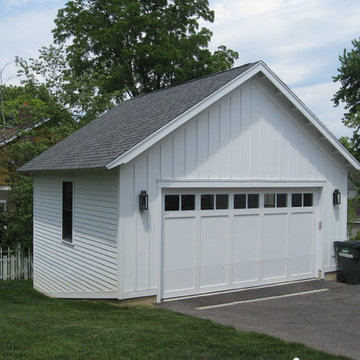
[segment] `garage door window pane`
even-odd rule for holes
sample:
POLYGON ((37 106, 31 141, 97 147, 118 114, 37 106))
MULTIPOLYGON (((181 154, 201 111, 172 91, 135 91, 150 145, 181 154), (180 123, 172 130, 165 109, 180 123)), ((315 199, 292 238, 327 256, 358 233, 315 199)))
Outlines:
POLYGON ((216 209, 228 209, 228 194, 217 194, 216 197, 216 209))
POLYGON ((194 210, 195 208, 195 195, 182 195, 181 198, 181 210, 194 210))
POLYGON ((214 195, 210 194, 204 194, 202 195, 201 196, 201 210, 210 210, 214 209, 214 195))
POLYGON ((165 211, 178 211, 179 209, 179 195, 165 195, 165 211))
POLYGON ((311 193, 304 193, 303 201, 304 207, 309 207, 313 206, 313 194, 311 193))
POLYGON ((264 197, 264 207, 267 208, 275 208, 275 194, 265 194, 264 197))
POLYGON ((301 207, 302 205, 302 194, 300 193, 293 193, 292 196, 292 207, 301 207))
POLYGON ((234 197, 234 209, 245 209, 246 207, 246 194, 235 194, 234 197))
POLYGON ((248 194, 248 208, 259 208, 259 194, 248 194))
POLYGON ((277 202, 276 206, 279 208, 287 207, 287 194, 277 194, 277 202))

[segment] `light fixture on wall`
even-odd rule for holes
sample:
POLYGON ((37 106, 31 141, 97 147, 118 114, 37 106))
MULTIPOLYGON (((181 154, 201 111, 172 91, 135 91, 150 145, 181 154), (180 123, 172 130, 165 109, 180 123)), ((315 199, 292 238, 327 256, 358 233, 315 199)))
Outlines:
POLYGON ((335 189, 333 193, 333 203, 334 205, 338 205, 341 204, 341 194, 339 190, 337 189, 335 189))
POLYGON ((139 197, 139 210, 141 211, 148 210, 148 195, 146 191, 144 190, 140 192, 139 197))

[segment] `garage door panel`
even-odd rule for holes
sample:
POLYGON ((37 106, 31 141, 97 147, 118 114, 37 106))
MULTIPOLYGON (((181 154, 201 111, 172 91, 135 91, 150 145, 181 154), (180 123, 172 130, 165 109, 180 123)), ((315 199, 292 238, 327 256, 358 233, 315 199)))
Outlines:
POLYGON ((233 283, 259 280, 259 232, 260 218, 259 213, 255 215, 235 215, 233 221, 233 231, 234 235, 233 240, 232 269, 233 283))
POLYGON ((201 256, 200 263, 200 287, 216 286, 217 285, 226 284, 228 280, 229 231, 229 216, 207 216, 205 217, 201 217, 200 222, 200 252, 201 256))
POLYGON ((196 227, 196 222, 195 217, 187 218, 170 218, 166 219, 164 229, 164 235, 166 239, 164 246, 164 290, 169 291, 195 288, 195 243, 196 235, 195 231, 196 227))
POLYGON ((314 235, 313 212, 308 212, 306 213, 294 213, 290 214, 289 223, 288 257, 288 274, 291 276, 305 274, 311 274, 313 270, 313 264, 314 260, 313 256, 314 252, 314 235))
POLYGON ((265 214, 263 218, 263 228, 261 246, 262 272, 262 277, 264 280, 283 277, 286 276, 286 262, 287 222, 287 214, 265 214))
POLYGON ((178 192, 171 189, 165 194, 171 194, 176 200, 173 207, 166 209, 164 200, 163 226, 162 271, 162 294, 164 298, 235 289, 250 286, 262 285, 310 278, 316 276, 316 238, 317 234, 315 201, 309 201, 309 190, 284 190, 234 189, 230 191, 222 189, 184 189, 178 192), (201 200, 202 194, 209 194, 214 201, 204 205, 201 200), (227 195, 225 202, 217 201, 219 196, 227 195), (189 198, 189 193, 193 197, 192 203, 182 202, 189 198))

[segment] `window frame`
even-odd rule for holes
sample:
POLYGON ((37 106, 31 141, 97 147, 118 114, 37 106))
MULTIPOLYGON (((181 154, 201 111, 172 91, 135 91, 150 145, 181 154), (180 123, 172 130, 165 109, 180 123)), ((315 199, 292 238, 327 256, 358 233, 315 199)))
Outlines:
POLYGON ((276 193, 266 193, 266 191, 263 195, 263 208, 266 209, 273 209, 277 207, 277 198, 276 193))
POLYGON ((61 201, 62 211, 62 230, 61 237, 62 241, 68 244, 73 244, 74 240, 74 191, 75 187, 74 180, 72 179, 63 179, 61 183, 62 189, 61 193, 62 193, 61 201), (67 209, 68 210, 65 210, 64 205, 64 185, 67 183, 71 183, 71 210, 67 209), (65 211, 70 212, 71 212, 71 234, 69 238, 69 236, 65 236, 66 229, 65 216, 65 211))
POLYGON ((250 192, 248 193, 247 194, 247 209, 260 209, 261 207, 261 194, 257 192, 250 192), (255 204, 250 204, 250 196, 252 199, 251 201, 255 201, 253 200, 256 199, 256 206, 253 205, 255 204))
POLYGON ((291 207, 294 208, 302 208, 303 206, 303 192, 292 192, 291 195, 291 207), (300 201, 300 203, 298 204, 295 203, 298 201, 300 201))
POLYGON ((164 199, 164 211, 168 212, 175 211, 180 211, 181 207, 181 195, 178 193, 174 194, 165 194, 164 199), (167 209, 167 206, 166 197, 169 197, 167 196, 172 197, 177 197, 177 209, 167 209))
POLYGON ((235 192, 232 197, 232 209, 237 210, 246 210, 247 208, 247 193, 243 193, 235 192), (243 206, 238 206, 241 205, 243 206))
POLYGON ((303 207, 313 207, 314 205, 314 194, 311 192, 304 192, 303 195, 303 207), (305 200, 306 196, 310 195, 311 203, 311 205, 307 205, 308 200, 309 199, 305 200))
POLYGON ((209 211, 216 210, 216 197, 214 193, 205 192, 200 194, 200 210, 203 211, 209 211), (203 196, 206 197, 208 197, 208 202, 209 200, 212 206, 207 208, 205 207, 203 207, 203 196))
POLYGON ((276 204, 276 208, 282 209, 290 207, 289 206, 289 198, 288 193, 284 192, 277 192, 276 194, 276 198, 275 200, 276 204), (285 199, 285 205, 282 205, 281 202, 281 197, 284 197, 285 199))
POLYGON ((230 208, 230 194, 228 193, 216 193, 215 196, 214 204, 215 210, 229 210, 230 208), (222 196, 225 201, 226 205, 226 207, 220 207, 221 200, 220 200, 222 196))
POLYGON ((183 193, 185 194, 180 194, 180 206, 179 210, 182 211, 195 211, 196 209, 196 194, 194 193, 183 193), (186 196, 189 197, 193 197, 193 208, 189 209, 184 209, 184 198, 182 198, 186 196))

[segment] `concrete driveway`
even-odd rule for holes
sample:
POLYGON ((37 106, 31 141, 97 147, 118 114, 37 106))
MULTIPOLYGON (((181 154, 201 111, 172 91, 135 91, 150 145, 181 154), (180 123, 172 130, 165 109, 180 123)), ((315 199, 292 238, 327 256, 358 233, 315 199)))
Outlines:
POLYGON ((347 356, 354 359, 360 359, 360 285, 353 285, 341 284, 331 281, 316 280, 254 289, 243 290, 235 292, 165 302, 158 305, 160 307, 210 320, 222 324, 232 326, 239 330, 263 333, 277 337, 287 341, 303 343, 313 348, 334 354, 347 356))

